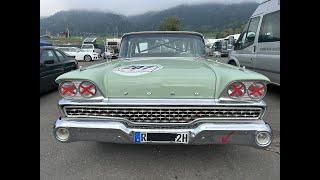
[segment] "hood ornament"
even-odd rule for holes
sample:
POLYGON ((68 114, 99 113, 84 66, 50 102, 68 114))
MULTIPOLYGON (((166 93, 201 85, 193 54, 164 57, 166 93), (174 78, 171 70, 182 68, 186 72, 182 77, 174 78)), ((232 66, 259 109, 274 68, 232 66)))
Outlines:
POLYGON ((149 95, 153 94, 150 92, 145 93, 148 95, 149 95))

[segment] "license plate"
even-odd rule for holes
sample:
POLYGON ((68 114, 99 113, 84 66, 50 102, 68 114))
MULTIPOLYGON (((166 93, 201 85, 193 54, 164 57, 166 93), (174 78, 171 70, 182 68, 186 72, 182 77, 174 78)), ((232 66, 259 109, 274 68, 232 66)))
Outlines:
POLYGON ((137 143, 173 143, 188 144, 189 140, 189 133, 155 133, 139 132, 135 132, 134 138, 134 142, 137 143))

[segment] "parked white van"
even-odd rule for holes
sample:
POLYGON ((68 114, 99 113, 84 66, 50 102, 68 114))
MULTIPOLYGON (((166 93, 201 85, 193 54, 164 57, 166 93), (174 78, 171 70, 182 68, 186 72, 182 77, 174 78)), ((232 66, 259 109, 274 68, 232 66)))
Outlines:
POLYGON ((228 63, 233 65, 240 66, 250 69, 265 75, 270 79, 272 83, 280 85, 280 0, 269 0, 261 3, 252 15, 245 27, 243 31, 235 44, 234 49, 230 52, 229 57, 228 63))

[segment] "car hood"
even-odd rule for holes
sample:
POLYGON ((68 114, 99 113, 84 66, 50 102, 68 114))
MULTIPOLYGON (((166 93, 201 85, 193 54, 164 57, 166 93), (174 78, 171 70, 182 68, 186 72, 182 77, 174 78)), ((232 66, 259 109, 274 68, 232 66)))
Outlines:
POLYGON ((214 96, 215 84, 216 78, 212 68, 207 65, 203 60, 197 60, 190 58, 137 58, 139 59, 122 60, 109 71, 106 75, 105 82, 107 89, 107 96, 111 98, 127 97, 130 98, 209 98, 214 96))
POLYGON ((241 80, 249 80, 269 82, 268 78, 261 74, 245 69, 207 59, 200 58, 196 59, 192 58, 137 58, 133 59, 121 59, 98 64, 63 74, 56 79, 57 84, 65 80, 89 80, 95 83, 104 97, 109 98, 192 98, 218 98, 230 82, 241 80))

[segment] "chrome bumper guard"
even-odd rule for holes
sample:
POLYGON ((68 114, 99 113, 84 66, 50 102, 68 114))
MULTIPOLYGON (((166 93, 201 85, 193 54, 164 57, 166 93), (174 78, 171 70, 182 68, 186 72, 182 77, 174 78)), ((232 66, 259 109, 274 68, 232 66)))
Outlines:
POLYGON ((260 148, 269 146, 271 142, 262 146, 257 143, 257 134, 261 132, 265 132, 271 136, 272 132, 270 126, 262 121, 255 123, 203 123, 194 128, 178 129, 147 129, 131 128, 120 122, 114 121, 97 120, 73 119, 64 120, 63 118, 56 120, 54 127, 53 132, 57 140, 57 129, 62 128, 68 130, 68 138, 64 140, 59 140, 62 142, 85 141, 93 141, 128 144, 134 144, 134 132, 146 132, 150 133, 154 132, 161 133, 183 133, 188 132, 190 135, 189 144, 197 145, 206 144, 231 144, 246 145, 260 148))

